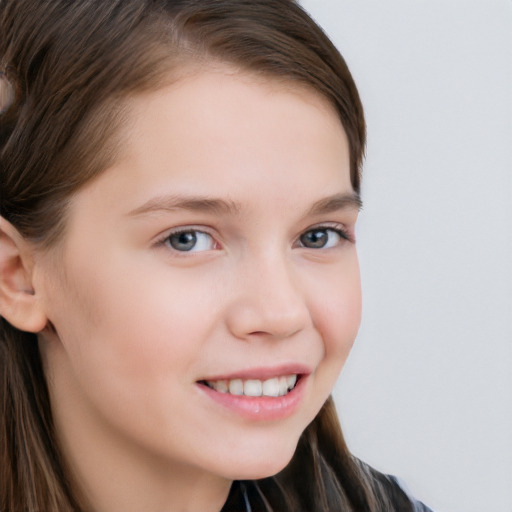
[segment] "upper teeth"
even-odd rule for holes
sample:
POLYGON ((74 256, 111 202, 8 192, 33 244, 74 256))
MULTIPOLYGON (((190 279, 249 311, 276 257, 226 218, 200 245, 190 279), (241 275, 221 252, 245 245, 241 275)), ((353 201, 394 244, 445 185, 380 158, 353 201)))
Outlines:
POLYGON ((205 381, 208 386, 222 393, 229 393, 235 395, 241 395, 257 397, 262 396, 276 397, 285 395, 290 390, 294 388, 297 380, 297 374, 271 378, 263 381, 255 379, 250 379, 244 380, 240 379, 205 381))

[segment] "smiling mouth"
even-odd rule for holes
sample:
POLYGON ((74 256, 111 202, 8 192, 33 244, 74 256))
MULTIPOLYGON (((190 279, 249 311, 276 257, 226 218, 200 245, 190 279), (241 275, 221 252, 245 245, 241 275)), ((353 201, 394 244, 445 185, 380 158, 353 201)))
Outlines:
POLYGON ((252 379, 239 379, 203 380, 198 382, 220 393, 238 396, 259 397, 265 396, 268 397, 278 397, 287 395, 290 391, 294 389, 301 376, 297 374, 289 374, 291 375, 279 376, 264 380, 252 379))

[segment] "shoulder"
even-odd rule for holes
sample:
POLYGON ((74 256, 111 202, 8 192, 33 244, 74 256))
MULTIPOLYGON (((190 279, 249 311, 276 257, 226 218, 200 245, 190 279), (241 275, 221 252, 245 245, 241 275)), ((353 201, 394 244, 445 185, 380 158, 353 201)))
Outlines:
POLYGON ((359 459, 355 459, 356 464, 361 472, 365 475, 365 479, 371 487, 372 494, 378 503, 379 509, 383 512, 433 512, 431 509, 410 495, 398 478, 394 476, 381 473, 359 459))

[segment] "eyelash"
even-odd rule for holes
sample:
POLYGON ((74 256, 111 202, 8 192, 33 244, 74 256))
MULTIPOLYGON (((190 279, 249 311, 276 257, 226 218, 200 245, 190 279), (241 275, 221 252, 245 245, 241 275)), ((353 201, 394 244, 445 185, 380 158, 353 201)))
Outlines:
MULTIPOLYGON (((220 245, 211 234, 206 231, 193 227, 189 227, 185 228, 179 228, 166 234, 155 242, 155 246, 166 247, 178 255, 183 256, 197 252, 206 252, 204 251, 181 251, 169 245, 169 241, 171 237, 189 233, 204 234, 212 238, 215 245, 220 245)), ((300 239, 308 233, 325 231, 336 233, 340 238, 342 243, 345 241, 355 243, 354 237, 340 224, 336 224, 334 225, 321 225, 310 227, 300 234, 295 243, 293 244, 300 243, 300 239)), ((317 250, 326 248, 323 247, 315 248, 307 247, 303 245, 299 245, 300 248, 317 250)))
POLYGON ((333 225, 322 225, 314 226, 304 231, 298 238, 296 244, 301 244, 297 247, 304 249, 311 250, 318 250, 322 249, 325 251, 331 249, 336 249, 345 244, 343 242, 355 243, 355 238, 343 225, 339 224, 333 225), (339 240, 329 247, 327 245, 329 244, 329 240, 325 241, 324 245, 320 247, 311 247, 304 244, 302 238, 309 234, 317 232, 328 232, 335 233, 339 238, 339 240))
POLYGON ((181 251, 172 247, 168 242, 170 241, 171 237, 189 233, 202 234, 208 235, 214 242, 215 245, 220 245, 214 238, 211 234, 204 230, 193 227, 187 227, 185 228, 179 228, 170 232, 167 232, 166 235, 156 241, 155 245, 169 249, 175 253, 179 256, 184 256, 191 253, 198 252, 196 251, 181 251))

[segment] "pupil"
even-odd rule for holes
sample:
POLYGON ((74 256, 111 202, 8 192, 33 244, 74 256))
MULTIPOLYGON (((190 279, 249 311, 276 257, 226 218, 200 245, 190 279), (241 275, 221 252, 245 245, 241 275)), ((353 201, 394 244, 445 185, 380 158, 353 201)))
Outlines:
POLYGON ((301 238, 301 243, 305 246, 313 248, 320 248, 324 247, 327 242, 327 235, 326 231, 322 230, 316 231, 311 231, 305 234, 301 238))
POLYGON ((173 248, 182 251, 188 251, 192 249, 195 245, 197 240, 196 234, 193 232, 182 232, 175 234, 171 235, 170 242, 173 248))

